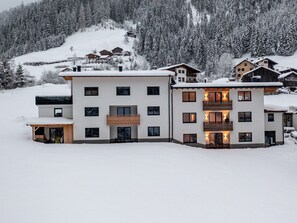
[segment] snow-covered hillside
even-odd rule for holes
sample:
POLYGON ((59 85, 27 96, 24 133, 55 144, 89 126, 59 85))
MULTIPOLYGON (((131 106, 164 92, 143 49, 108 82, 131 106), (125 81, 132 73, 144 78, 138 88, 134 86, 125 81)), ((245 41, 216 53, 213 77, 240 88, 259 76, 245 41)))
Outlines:
POLYGON ((11 223, 19 222, 26 223, 79 223, 83 222, 126 223, 182 223, 195 223, 199 222, 208 223, 251 223, 277 223, 282 222, 293 223, 297 222, 297 146, 288 139, 285 145, 263 149, 218 150, 208 150, 167 143, 142 143, 98 145, 94 144, 76 144, 72 145, 42 144, 31 141, 31 129, 24 124, 28 118, 37 117, 37 109, 34 103, 35 95, 70 95, 70 88, 66 85, 44 85, 30 88, 10 90, 1 93, 0 128, 0 222, 11 223))
MULTIPOLYGON (((133 44, 134 38, 128 38, 129 42, 125 44, 124 37, 127 31, 119 26, 113 22, 109 21, 110 22, 102 24, 99 26, 95 26, 88 28, 82 32, 78 32, 67 38, 65 43, 60 47, 50 49, 46 51, 36 52, 24 55, 14 58, 15 65, 22 64, 29 62, 53 62, 61 60, 65 60, 74 56, 79 57, 84 57, 95 50, 98 52, 105 49, 110 51, 116 47, 120 47, 127 51, 134 52, 133 48, 133 44)), ((63 65, 71 65, 71 62, 65 62, 63 63, 58 63, 49 65, 37 66, 29 66, 25 65, 24 67, 30 74, 34 76, 38 79, 42 74, 43 71, 54 70, 56 66, 63 65)), ((145 63, 144 57, 132 55, 135 60, 140 64, 145 63)))

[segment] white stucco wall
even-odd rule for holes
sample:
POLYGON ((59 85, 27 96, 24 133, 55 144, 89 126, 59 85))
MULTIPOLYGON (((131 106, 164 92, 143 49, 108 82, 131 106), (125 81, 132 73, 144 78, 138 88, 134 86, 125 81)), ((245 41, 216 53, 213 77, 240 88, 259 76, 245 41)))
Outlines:
POLYGON ((110 126, 107 125, 106 118, 110 113, 110 106, 137 106, 137 110, 140 117, 140 125, 138 125, 138 139, 155 139, 168 138, 169 134, 168 121, 169 123, 168 110, 168 77, 89 77, 85 78, 81 77, 73 77, 72 83, 73 87, 73 108, 74 130, 74 140, 82 140, 86 141, 91 140, 108 140, 112 139, 110 133, 110 126), (85 128, 89 127, 100 127, 100 138, 85 138, 85 128), (84 107, 99 107, 99 117, 84 117, 84 107), (84 96, 84 87, 99 87, 99 96, 84 96), (130 86, 130 96, 116 96, 116 87, 120 87, 123 86, 130 86), (160 126, 160 137, 148 137, 148 126, 160 126), (160 106, 160 116, 147 116, 147 106, 160 106), (160 86, 160 95, 147 95, 147 86, 160 86))
POLYGON ((57 108, 62 108, 63 110, 63 115, 62 117, 71 119, 73 117, 72 110, 72 105, 38 105, 38 117, 54 117, 54 109, 57 108))
POLYGON ((268 112, 266 113, 265 114, 265 131, 275 131, 276 133, 276 142, 283 142, 283 113, 281 112, 268 112), (272 122, 268 122, 268 114, 274 114, 274 121, 272 122))

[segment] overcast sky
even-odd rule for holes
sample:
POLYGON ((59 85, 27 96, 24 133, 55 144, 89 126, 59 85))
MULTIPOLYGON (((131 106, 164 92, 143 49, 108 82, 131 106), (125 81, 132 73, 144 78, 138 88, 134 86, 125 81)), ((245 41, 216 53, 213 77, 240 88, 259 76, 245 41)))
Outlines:
POLYGON ((15 7, 19 5, 23 2, 25 4, 37 1, 39 0, 0 0, 0 12, 4 10, 6 10, 10 8, 15 7))

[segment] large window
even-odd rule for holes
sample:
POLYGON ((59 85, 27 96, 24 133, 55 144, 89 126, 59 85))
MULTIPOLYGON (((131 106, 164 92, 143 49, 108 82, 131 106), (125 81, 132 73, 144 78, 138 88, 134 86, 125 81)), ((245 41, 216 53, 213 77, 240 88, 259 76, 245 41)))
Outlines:
POLYGON ((116 90, 116 95, 121 96, 126 96, 130 95, 130 87, 117 87, 116 90))
POLYGON ((196 113, 183 113, 183 123, 196 123, 196 113))
POLYGON ((246 133, 239 133, 239 142, 252 142, 252 133, 250 132, 246 133))
POLYGON ((99 94, 98 87, 85 87, 84 92, 85 96, 98 96, 99 94))
POLYGON ((183 92, 182 95, 182 101, 185 102, 196 102, 196 92, 183 92))
POLYGON ((150 106, 148 107, 147 108, 147 114, 150 115, 160 115, 160 107, 158 106, 150 106))
POLYGON ((238 112, 238 122, 252 122, 252 112, 238 112))
POLYGON ((208 95, 208 100, 211 102, 222 102, 222 92, 209 92, 208 95))
POLYGON ((197 141, 197 134, 183 134, 183 142, 186 143, 196 143, 197 141))
POLYGON ((131 107, 117 107, 117 115, 124 115, 122 116, 127 115, 131 115, 131 107))
POLYGON ((63 109, 61 108, 55 108, 54 111, 54 117, 62 117, 63 115, 63 109))
POLYGON ((268 122, 274 122, 274 114, 273 113, 269 113, 268 116, 268 122))
POLYGON ((99 108, 97 107, 85 107, 85 116, 99 116, 99 108))
POLYGON ((156 126, 152 126, 154 127, 148 127, 148 136, 160 136, 160 127, 156 126))
POLYGON ((251 101, 251 91, 239 91, 238 94, 238 101, 251 101))
POLYGON ((99 128, 85 128, 85 137, 88 138, 98 138, 99 136, 99 128))
POLYGON ((160 91, 159 87, 147 87, 147 95, 160 95, 160 91))
POLYGON ((209 115, 209 122, 214 123, 222 123, 223 121, 223 116, 222 112, 210 112, 209 115))

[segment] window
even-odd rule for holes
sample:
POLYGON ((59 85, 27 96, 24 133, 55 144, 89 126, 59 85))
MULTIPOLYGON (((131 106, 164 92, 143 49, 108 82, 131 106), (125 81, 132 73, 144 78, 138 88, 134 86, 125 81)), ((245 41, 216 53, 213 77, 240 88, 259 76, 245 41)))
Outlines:
POLYGON ((242 72, 243 71, 246 69, 242 68, 242 72))
POLYGON ((242 69, 238 68, 238 72, 239 71, 242 69))
POLYGON ((252 122, 252 112, 238 112, 238 122, 252 122))
POLYGON ((85 137, 88 138, 98 138, 99 136, 99 128, 85 128, 85 137))
POLYGON ((178 77, 178 81, 181 82, 181 77, 178 77))
POLYGON ((269 62, 266 60, 264 60, 265 65, 267 63, 269 62))
POLYGON ((183 73, 181 74, 185 74, 185 70, 180 71, 183 73))
POLYGON ((268 114, 268 122, 274 122, 274 115, 275 114, 272 113, 268 114))
POLYGON ((238 94, 238 101, 251 101, 251 91, 239 91, 238 94))
POLYGON ((196 92, 183 92, 182 95, 182 101, 185 102, 196 102, 196 92))
POLYGON ((222 101, 223 95, 222 97, 222 92, 209 92, 208 94, 208 98, 209 102, 217 102, 221 103, 222 101))
POLYGON ((55 108, 54 111, 54 117, 62 117, 63 115, 63 109, 61 108, 55 108))
POLYGON ((85 107, 85 116, 99 116, 99 108, 97 107, 85 107))
POLYGON ((212 123, 222 123, 223 121, 223 117, 221 116, 223 116, 222 112, 210 112, 209 115, 209 122, 212 123))
POLYGON ((85 93, 84 91, 85 96, 98 96, 99 94, 98 87, 85 87, 85 93))
POLYGON ((252 142, 252 133, 248 132, 250 133, 239 133, 239 142, 252 142))
POLYGON ((183 142, 186 143, 196 143, 197 141, 197 134, 183 134, 183 142))
POLYGON ((159 87, 147 87, 147 95, 160 95, 160 92, 159 87))
POLYGON ((130 87, 117 87, 116 90, 116 95, 121 96, 125 96, 130 95, 130 87))
POLYGON ((131 107, 117 107, 117 115, 124 115, 122 116, 127 115, 131 115, 131 107))
POLYGON ((183 76, 182 78, 182 82, 185 82, 185 78, 183 76))
POLYGON ((148 136, 160 136, 160 127, 159 127, 153 126, 155 127, 148 127, 148 136))
POLYGON ((196 123, 196 113, 183 113, 183 123, 196 123))
POLYGON ((244 63, 244 66, 247 66, 247 63, 244 63))
POLYGON ((149 106, 151 107, 147 107, 147 114, 150 115, 160 115, 160 107, 158 106, 149 106))
POLYGON ((178 73, 181 73, 181 70, 178 70, 178 73))

